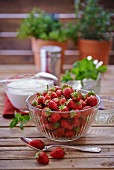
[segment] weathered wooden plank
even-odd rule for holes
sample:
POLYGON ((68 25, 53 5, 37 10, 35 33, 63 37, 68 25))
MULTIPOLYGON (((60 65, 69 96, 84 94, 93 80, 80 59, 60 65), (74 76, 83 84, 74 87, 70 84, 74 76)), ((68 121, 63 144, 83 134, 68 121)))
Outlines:
POLYGON ((24 65, 27 64, 34 64, 34 59, 33 55, 21 55, 15 54, 17 55, 0 55, 0 64, 8 65, 9 64, 13 64, 11 65, 16 64, 24 65))
POLYGON ((0 38, 0 42, 1 46, 0 44, 0 50, 9 50, 13 48, 13 50, 27 50, 31 49, 31 44, 29 39, 25 40, 18 39, 16 36, 16 38, 12 37, 14 38, 6 37, 4 38, 0 38))
MULTIPOLYGON (((19 137, 23 136, 36 137, 40 137, 42 136, 35 127, 31 127, 29 128, 25 127, 23 131, 18 128, 15 128, 13 129, 1 127, 0 136, 0 138, 7 137, 19 137)), ((95 137, 96 139, 100 137, 101 138, 107 136, 107 138, 111 136, 112 137, 114 137, 114 128, 112 127, 92 127, 88 130, 88 134, 87 132, 86 137, 95 137)))
MULTIPOLYGON (((19 150, 0 150, 0 159, 3 160, 1 159, 8 160, 6 159, 10 160, 8 159, 14 160, 19 159, 17 160, 22 159, 34 159, 35 157, 36 151, 30 150, 23 150, 23 147, 21 151, 20 147, 19 146, 19 150)), ((77 158, 90 158, 88 157, 92 158, 95 158, 96 156, 96 154, 83 152, 77 151, 75 150, 65 149, 66 154, 65 157, 66 158, 70 159, 75 157, 77 154, 77 158)), ((104 157, 109 158, 111 157, 114 158, 114 147, 113 149, 111 148, 102 148, 101 152, 97 154, 97 157, 100 158, 104 157)), ((49 158, 51 158, 50 155, 49 158)), ((9 148, 11 148, 10 146, 9 148)), ((48 154, 49 156, 49 153, 48 154)))
POLYGON ((68 159, 64 159, 60 160, 51 159, 49 165, 45 166, 38 164, 35 159, 23 160, 1 160, 0 164, 0 168, 6 170, 6 169, 9 170, 17 169, 19 170, 23 169, 23 170, 27 169, 31 169, 33 170, 38 169, 42 169, 58 170, 56 169, 67 170, 76 169, 80 170, 90 169, 88 170, 95 169, 108 169, 113 170, 114 166, 114 158, 98 158, 100 159, 94 158, 81 158, 83 159, 77 158, 72 158, 68 159))

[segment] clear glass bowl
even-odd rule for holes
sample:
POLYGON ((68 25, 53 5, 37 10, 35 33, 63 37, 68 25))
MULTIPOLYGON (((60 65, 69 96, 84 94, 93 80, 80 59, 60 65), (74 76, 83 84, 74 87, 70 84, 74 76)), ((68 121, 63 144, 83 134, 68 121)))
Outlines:
MULTIPOLYGON (((62 112, 56 111, 48 111, 48 115, 50 116, 46 117, 45 116, 44 117, 45 111, 47 116, 47 111, 42 110, 32 106, 31 104, 35 97, 35 95, 32 95, 28 97, 26 101, 28 106, 30 115, 34 123, 38 130, 39 131, 46 137, 52 140, 63 142, 67 142, 70 141, 75 140, 85 135, 88 129, 91 125, 96 115, 100 101, 100 99, 97 95, 98 102, 97 106, 95 106, 91 108, 83 110, 77 111, 62 112), (51 113, 52 114, 54 113, 59 113, 61 118, 60 119, 59 121, 53 124, 49 121, 51 113), (64 125, 65 123, 66 125, 66 126, 64 125)), ((83 90, 80 90, 83 94, 85 93, 86 95, 87 91, 83 90)))
POLYGON ((101 123, 99 124, 108 123, 113 123, 114 121, 114 98, 112 97, 104 96, 100 96, 101 102, 99 106, 99 109, 96 115, 95 120, 96 123, 101 123))
POLYGON ((99 94, 101 87, 101 74, 99 74, 97 80, 88 79, 84 79, 83 82, 83 87, 80 80, 72 80, 67 82, 67 84, 71 85, 73 88, 74 89, 84 89, 90 91, 91 90, 95 92, 97 94, 99 94))
POLYGON ((9 82, 5 82, 4 81, 3 86, 8 97, 13 106, 23 112, 28 112, 28 108, 26 102, 26 100, 28 96, 33 94, 37 92, 41 92, 47 89, 47 84, 49 87, 52 86, 54 84, 53 80, 50 80, 41 78, 37 78, 31 79, 33 78, 27 78, 23 76, 21 77, 16 77, 17 80, 15 82, 13 79, 9 82))

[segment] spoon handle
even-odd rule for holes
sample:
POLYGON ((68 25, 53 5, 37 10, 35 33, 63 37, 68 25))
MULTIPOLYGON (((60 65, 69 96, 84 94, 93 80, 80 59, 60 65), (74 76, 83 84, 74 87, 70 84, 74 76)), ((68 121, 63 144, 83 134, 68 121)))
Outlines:
POLYGON ((43 150, 47 150, 51 148, 52 147, 61 147, 73 149, 86 152, 92 152, 97 153, 101 151, 101 148, 99 147, 80 147, 76 146, 62 145, 48 145, 50 146, 45 146, 47 147, 43 150))

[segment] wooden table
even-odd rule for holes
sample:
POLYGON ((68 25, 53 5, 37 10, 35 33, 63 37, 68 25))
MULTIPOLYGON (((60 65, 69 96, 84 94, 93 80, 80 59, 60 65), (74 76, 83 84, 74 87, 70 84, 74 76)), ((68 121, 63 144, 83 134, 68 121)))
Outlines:
MULTIPOLYGON (((36 129, 32 122, 29 122, 26 126, 22 132, 18 127, 11 129, 9 128, 9 124, 11 120, 4 119, 2 116, 4 105, 4 92, 3 87, 0 86, 0 170, 16 170, 16 169, 20 170, 24 170, 28 169, 30 170, 39 169, 60 170, 75 169, 82 170, 88 169, 90 170, 95 169, 99 170, 110 169, 114 170, 114 123, 110 124, 105 124, 101 125, 101 124, 94 123, 85 137, 83 137, 76 141, 70 142, 69 145, 90 146, 98 146, 102 148, 102 152, 96 154, 92 153, 81 152, 72 150, 67 150, 67 154, 64 159, 60 160, 55 160, 50 158, 50 162, 49 165, 41 165, 37 163, 34 157, 36 152, 25 146, 18 138, 22 136, 25 137, 29 137, 35 139, 41 139, 47 144, 57 143, 43 137, 36 129)), ((10 65, 6 66, 0 65, 0 79, 4 78, 8 76, 16 74, 31 73, 36 73, 33 65, 26 65, 21 66, 17 65, 14 66, 10 65)), ((114 66, 109 66, 107 73, 103 76, 102 83, 101 94, 103 95, 114 96, 114 66)))

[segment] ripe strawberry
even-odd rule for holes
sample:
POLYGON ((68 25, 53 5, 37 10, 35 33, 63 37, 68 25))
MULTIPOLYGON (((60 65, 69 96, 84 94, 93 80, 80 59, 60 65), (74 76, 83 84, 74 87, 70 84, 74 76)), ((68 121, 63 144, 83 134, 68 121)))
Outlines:
POLYGON ((40 164, 45 164, 45 165, 49 163, 49 159, 47 155, 44 151, 39 151, 41 152, 36 153, 36 158, 37 162, 42 163, 40 164))
POLYGON ((71 94, 71 98, 74 100, 72 101, 79 102, 81 98, 79 93, 80 92, 76 91, 71 94))
POLYGON ((51 150, 50 156, 56 159, 61 159, 65 156, 65 152, 62 148, 58 147, 56 148, 52 151, 51 150))
POLYGON ((60 124, 62 125, 60 126, 66 129, 71 130, 73 129, 73 126, 72 122, 70 122, 69 118, 68 120, 66 119, 61 119, 60 124))
POLYGON ((90 106, 85 106, 85 108, 84 106, 82 110, 84 110, 86 111, 82 112, 83 116, 87 116, 91 114, 92 113, 92 109, 89 109, 92 107, 90 106), (87 109, 88 109, 90 110, 86 110, 87 109))
POLYGON ((75 117, 74 120, 73 124, 75 127, 79 127, 80 123, 79 119, 75 117))
POLYGON ((55 86, 55 91, 60 90, 61 90, 61 87, 57 86, 55 86))
POLYGON ((49 119, 49 121, 53 122, 54 123, 55 123, 60 120, 61 117, 59 113, 53 113, 49 119))
POLYGON ((50 95, 48 94, 46 94, 44 98, 43 103, 46 105, 51 99, 50 95))
POLYGON ((65 131, 65 129, 61 127, 60 127, 56 129, 53 133, 55 137, 64 137, 65 131))
POLYGON ((33 140, 29 142, 30 145, 34 147, 39 149, 43 149, 44 147, 45 146, 43 141, 39 140, 33 140))
POLYGON ((66 99, 67 98, 64 97, 60 98, 59 103, 59 105, 64 105, 66 101, 66 99))
POLYGON ((74 131, 70 130, 68 130, 65 132, 65 136, 70 138, 74 136, 75 135, 74 131))
POLYGON ((53 91, 51 93, 47 93, 50 95, 51 99, 56 98, 58 97, 56 93, 53 91))
POLYGON ((56 98, 52 99, 52 101, 54 101, 59 107, 59 98, 56 98))
POLYGON ((48 103, 48 107, 53 111, 57 111, 58 109, 57 103, 56 103, 52 100, 51 99, 48 103))
POLYGON ((69 111, 69 110, 68 106, 64 105, 60 105, 62 106, 59 106, 59 111, 64 111, 62 112, 68 111, 69 111))
POLYGON ((56 90, 57 97, 61 97, 62 93, 63 94, 62 90, 56 90))
POLYGON ((45 97, 47 93, 47 91, 45 91, 41 94, 45 97))
POLYGON ((51 109, 47 107, 45 107, 42 111, 41 116, 44 118, 46 118, 51 115, 51 111, 50 113, 51 109))
POLYGON ((87 104, 88 105, 93 107, 93 106, 97 105, 98 101, 96 97, 97 96, 89 96, 91 97, 87 97, 85 101, 87 104))
POLYGON ((67 104, 68 108, 71 110, 76 110, 77 108, 76 103, 71 99, 69 99, 66 104, 67 104))
POLYGON ((77 109, 82 110, 82 103, 80 102, 78 102, 76 103, 77 109))
POLYGON ((86 106, 86 102, 84 100, 80 99, 81 104, 82 102, 82 107, 85 107, 86 106))
POLYGON ((64 89, 63 90, 63 94, 66 99, 69 99, 70 98, 72 93, 72 89, 68 87, 64 89))
POLYGON ((41 105, 45 103, 43 103, 44 97, 45 96, 39 96, 37 101, 40 106, 41 103, 41 105))

